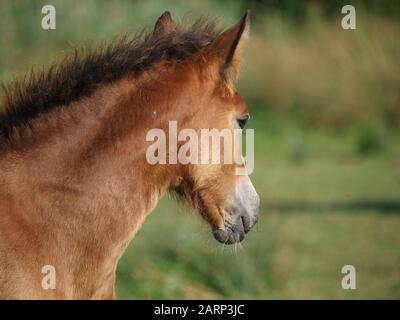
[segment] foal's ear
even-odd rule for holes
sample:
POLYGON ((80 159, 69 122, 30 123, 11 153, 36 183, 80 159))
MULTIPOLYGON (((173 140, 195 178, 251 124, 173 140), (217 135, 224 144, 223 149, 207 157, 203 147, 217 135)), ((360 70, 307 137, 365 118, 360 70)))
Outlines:
POLYGON ((175 23, 172 19, 171 15, 169 11, 165 11, 157 20, 154 28, 153 35, 154 36, 160 36, 176 31, 177 28, 175 23))
POLYGON ((229 86, 232 86, 237 77, 239 60, 243 46, 243 44, 248 37, 249 31, 249 18, 250 12, 248 9, 239 22, 221 34, 210 44, 208 49, 211 54, 216 57, 221 76, 227 81, 229 86))

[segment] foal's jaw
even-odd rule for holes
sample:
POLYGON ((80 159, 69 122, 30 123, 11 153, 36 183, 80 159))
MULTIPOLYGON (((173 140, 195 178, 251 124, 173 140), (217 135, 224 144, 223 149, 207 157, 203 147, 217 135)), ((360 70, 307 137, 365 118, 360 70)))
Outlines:
POLYGON ((212 229, 213 234, 216 240, 224 244, 232 244, 240 242, 245 238, 245 236, 258 221, 260 199, 248 176, 245 176, 237 185, 235 189, 232 204, 225 209, 221 210, 224 218, 222 227, 213 226, 212 229))

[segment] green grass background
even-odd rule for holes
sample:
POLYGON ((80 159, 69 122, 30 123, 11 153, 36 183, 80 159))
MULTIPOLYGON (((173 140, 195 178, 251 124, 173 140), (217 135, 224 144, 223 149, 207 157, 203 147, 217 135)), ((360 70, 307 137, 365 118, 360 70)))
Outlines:
POLYGON ((248 102, 252 116, 249 126, 255 129, 255 170, 251 177, 262 200, 260 222, 241 245, 223 247, 213 239, 208 226, 195 214, 166 197, 150 215, 122 258, 117 271, 117 297, 121 299, 173 298, 318 299, 400 298, 400 100, 400 51, 399 4, 394 1, 250 1, 104 1, 100 0, 70 1, 0 1, 0 78, 5 83, 22 76, 32 67, 39 68, 48 61, 60 59, 72 46, 83 43, 90 46, 123 33, 133 33, 144 27, 151 28, 156 18, 165 10, 170 10, 175 18, 189 23, 200 15, 218 17, 223 27, 236 22, 247 7, 253 10, 251 37, 245 52, 245 60, 239 85, 240 92, 248 102), (340 26, 340 6, 353 2, 357 11, 357 30, 345 31, 340 26), (57 11, 57 28, 54 32, 41 30, 41 7, 46 4, 54 4, 57 11), (354 265, 357 272, 357 290, 341 289, 341 267, 348 264, 354 265))

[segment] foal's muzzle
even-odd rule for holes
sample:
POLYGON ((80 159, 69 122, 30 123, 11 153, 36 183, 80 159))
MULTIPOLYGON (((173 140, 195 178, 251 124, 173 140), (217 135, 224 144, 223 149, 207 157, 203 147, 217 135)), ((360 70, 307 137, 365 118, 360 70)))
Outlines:
POLYGON ((224 219, 224 223, 222 227, 218 228, 213 227, 212 231, 215 238, 218 241, 225 244, 232 244, 240 242, 245 238, 245 236, 258 221, 260 199, 253 186, 249 178, 237 186, 235 192, 233 204, 227 209, 223 211, 224 219))

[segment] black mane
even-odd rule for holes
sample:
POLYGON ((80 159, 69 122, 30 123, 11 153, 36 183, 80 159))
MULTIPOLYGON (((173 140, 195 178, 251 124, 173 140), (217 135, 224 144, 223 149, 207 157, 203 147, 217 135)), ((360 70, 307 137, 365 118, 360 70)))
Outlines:
POLYGON ((23 126, 27 126, 39 115, 48 112, 57 107, 64 107, 71 103, 89 95, 101 84, 110 83, 128 75, 136 76, 153 65, 158 60, 165 58, 174 63, 182 61, 212 41, 219 33, 214 24, 201 19, 188 28, 179 27, 177 31, 163 36, 158 36, 142 33, 131 38, 124 37, 106 46, 101 46, 96 49, 88 51, 81 49, 74 49, 73 53, 66 56, 61 63, 53 63, 46 71, 32 72, 22 80, 18 80, 3 88, 5 98, 0 109, 0 142, 9 139, 14 129, 23 126))

